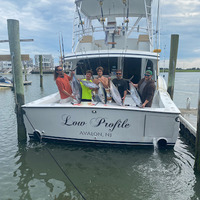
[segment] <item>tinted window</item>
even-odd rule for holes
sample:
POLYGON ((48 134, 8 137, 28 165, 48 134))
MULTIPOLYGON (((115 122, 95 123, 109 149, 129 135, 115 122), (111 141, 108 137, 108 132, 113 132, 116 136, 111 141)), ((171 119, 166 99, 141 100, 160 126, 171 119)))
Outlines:
POLYGON ((94 75, 97 75, 96 68, 100 66, 102 66, 104 69, 104 75, 108 75, 110 74, 112 69, 117 67, 117 58, 111 57, 112 58, 107 58, 108 57, 104 58, 94 58, 90 59, 80 60, 77 65, 78 65, 76 72, 77 75, 83 75, 88 70, 92 70, 94 75))

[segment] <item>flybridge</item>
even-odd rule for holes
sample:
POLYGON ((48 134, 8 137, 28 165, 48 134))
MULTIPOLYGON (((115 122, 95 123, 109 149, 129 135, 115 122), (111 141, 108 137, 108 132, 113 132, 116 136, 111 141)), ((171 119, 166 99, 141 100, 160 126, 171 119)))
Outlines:
POLYGON ((76 0, 75 2, 78 7, 80 7, 80 11, 86 16, 91 19, 101 18, 102 16, 102 9, 103 11, 103 16, 106 18, 110 16, 127 17, 127 13, 129 17, 146 17, 146 8, 150 9, 151 7, 152 0, 76 0))
POLYGON ((138 49, 137 45, 141 42, 145 42, 148 43, 149 48, 144 50, 153 50, 153 32, 152 5, 153 0, 86 0, 75 0, 76 8, 74 19, 73 37, 72 46, 72 51, 75 52, 79 51, 98 50, 113 48, 118 49, 121 47, 123 49, 138 49), (137 41, 128 41, 129 38, 137 39, 137 41), (136 46, 133 48, 127 47, 128 43, 131 46, 136 46), (78 43, 83 43, 77 47, 78 43), (100 36, 101 32, 105 33, 100 36))

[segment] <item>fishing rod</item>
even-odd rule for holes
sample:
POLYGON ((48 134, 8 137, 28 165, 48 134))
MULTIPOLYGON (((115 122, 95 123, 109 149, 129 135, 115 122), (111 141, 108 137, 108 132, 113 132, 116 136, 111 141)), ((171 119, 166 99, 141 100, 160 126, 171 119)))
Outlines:
POLYGON ((83 25, 84 24, 82 20, 81 15, 79 11, 77 4, 76 7, 79 17, 80 23, 82 27, 83 35, 85 33, 83 25))
POLYGON ((75 71, 79 66, 80 68, 82 73, 85 79, 85 77, 84 72, 82 67, 81 64, 77 64, 75 68, 73 69, 68 70, 71 71, 75 71))
POLYGON ((101 13, 102 19, 101 17, 100 21, 103 22, 103 30, 105 30, 104 21, 105 23, 105 17, 104 19, 102 4, 103 6, 103 0, 100 0, 99 2, 101 9, 101 13))
POLYGON ((86 59, 88 63, 90 70, 92 70, 90 62, 86 52, 85 48, 84 48, 86 59))
POLYGON ((59 35, 59 43, 60 51, 60 55, 61 67, 63 68, 62 56, 62 52, 60 38, 60 33, 59 35))
MULTIPOLYGON (((90 61, 86 53, 86 51, 84 47, 86 59, 88 63, 89 67, 90 70, 93 71, 91 66, 90 61)), ((93 73, 92 75, 93 80, 94 78, 93 73)))
POLYGON ((128 27, 129 19, 128 20, 129 14, 129 0, 126 1, 128 1, 126 7, 127 5, 127 14, 125 22, 126 24, 126 31, 128 31, 128 27))
POLYGON ((61 33, 62 39, 62 45, 63 57, 63 62, 64 60, 64 43, 62 34, 61 33))
MULTIPOLYGON (((87 58, 82 61, 84 61, 85 73, 87 70, 86 64, 87 66, 86 60, 88 63, 90 71, 91 70, 92 70, 89 59, 87 56, 85 48, 83 48, 85 51, 85 55, 82 50, 81 48, 81 51, 82 55, 86 57, 87 58)), ((82 69, 82 73, 85 79, 85 74, 83 70, 82 69)), ((81 66, 81 68, 82 68, 82 67, 81 66)), ((92 76, 93 78, 93 75, 92 76)))
POLYGON ((130 79, 123 79, 129 82, 132 82, 130 81, 134 78, 134 74, 130 79))

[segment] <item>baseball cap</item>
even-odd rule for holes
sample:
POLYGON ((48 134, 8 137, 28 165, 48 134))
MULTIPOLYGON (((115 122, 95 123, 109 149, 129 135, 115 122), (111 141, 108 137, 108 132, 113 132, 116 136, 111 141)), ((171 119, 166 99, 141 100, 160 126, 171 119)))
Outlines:
POLYGON ((152 75, 152 71, 150 70, 148 70, 144 73, 147 74, 152 75))

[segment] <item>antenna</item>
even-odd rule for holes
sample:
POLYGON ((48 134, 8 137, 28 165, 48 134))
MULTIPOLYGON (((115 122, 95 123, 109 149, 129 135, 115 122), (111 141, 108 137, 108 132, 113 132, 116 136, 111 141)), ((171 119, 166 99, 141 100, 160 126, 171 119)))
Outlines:
POLYGON ((62 53, 61 44, 60 40, 60 36, 61 32, 59 35, 59 43, 60 51, 60 55, 61 67, 63 67, 62 53))
POLYGON ((156 31, 156 49, 159 49, 160 48, 160 29, 159 31, 160 27, 160 0, 158 0, 157 16, 156 31), (158 36, 159 38, 157 38, 158 36))

